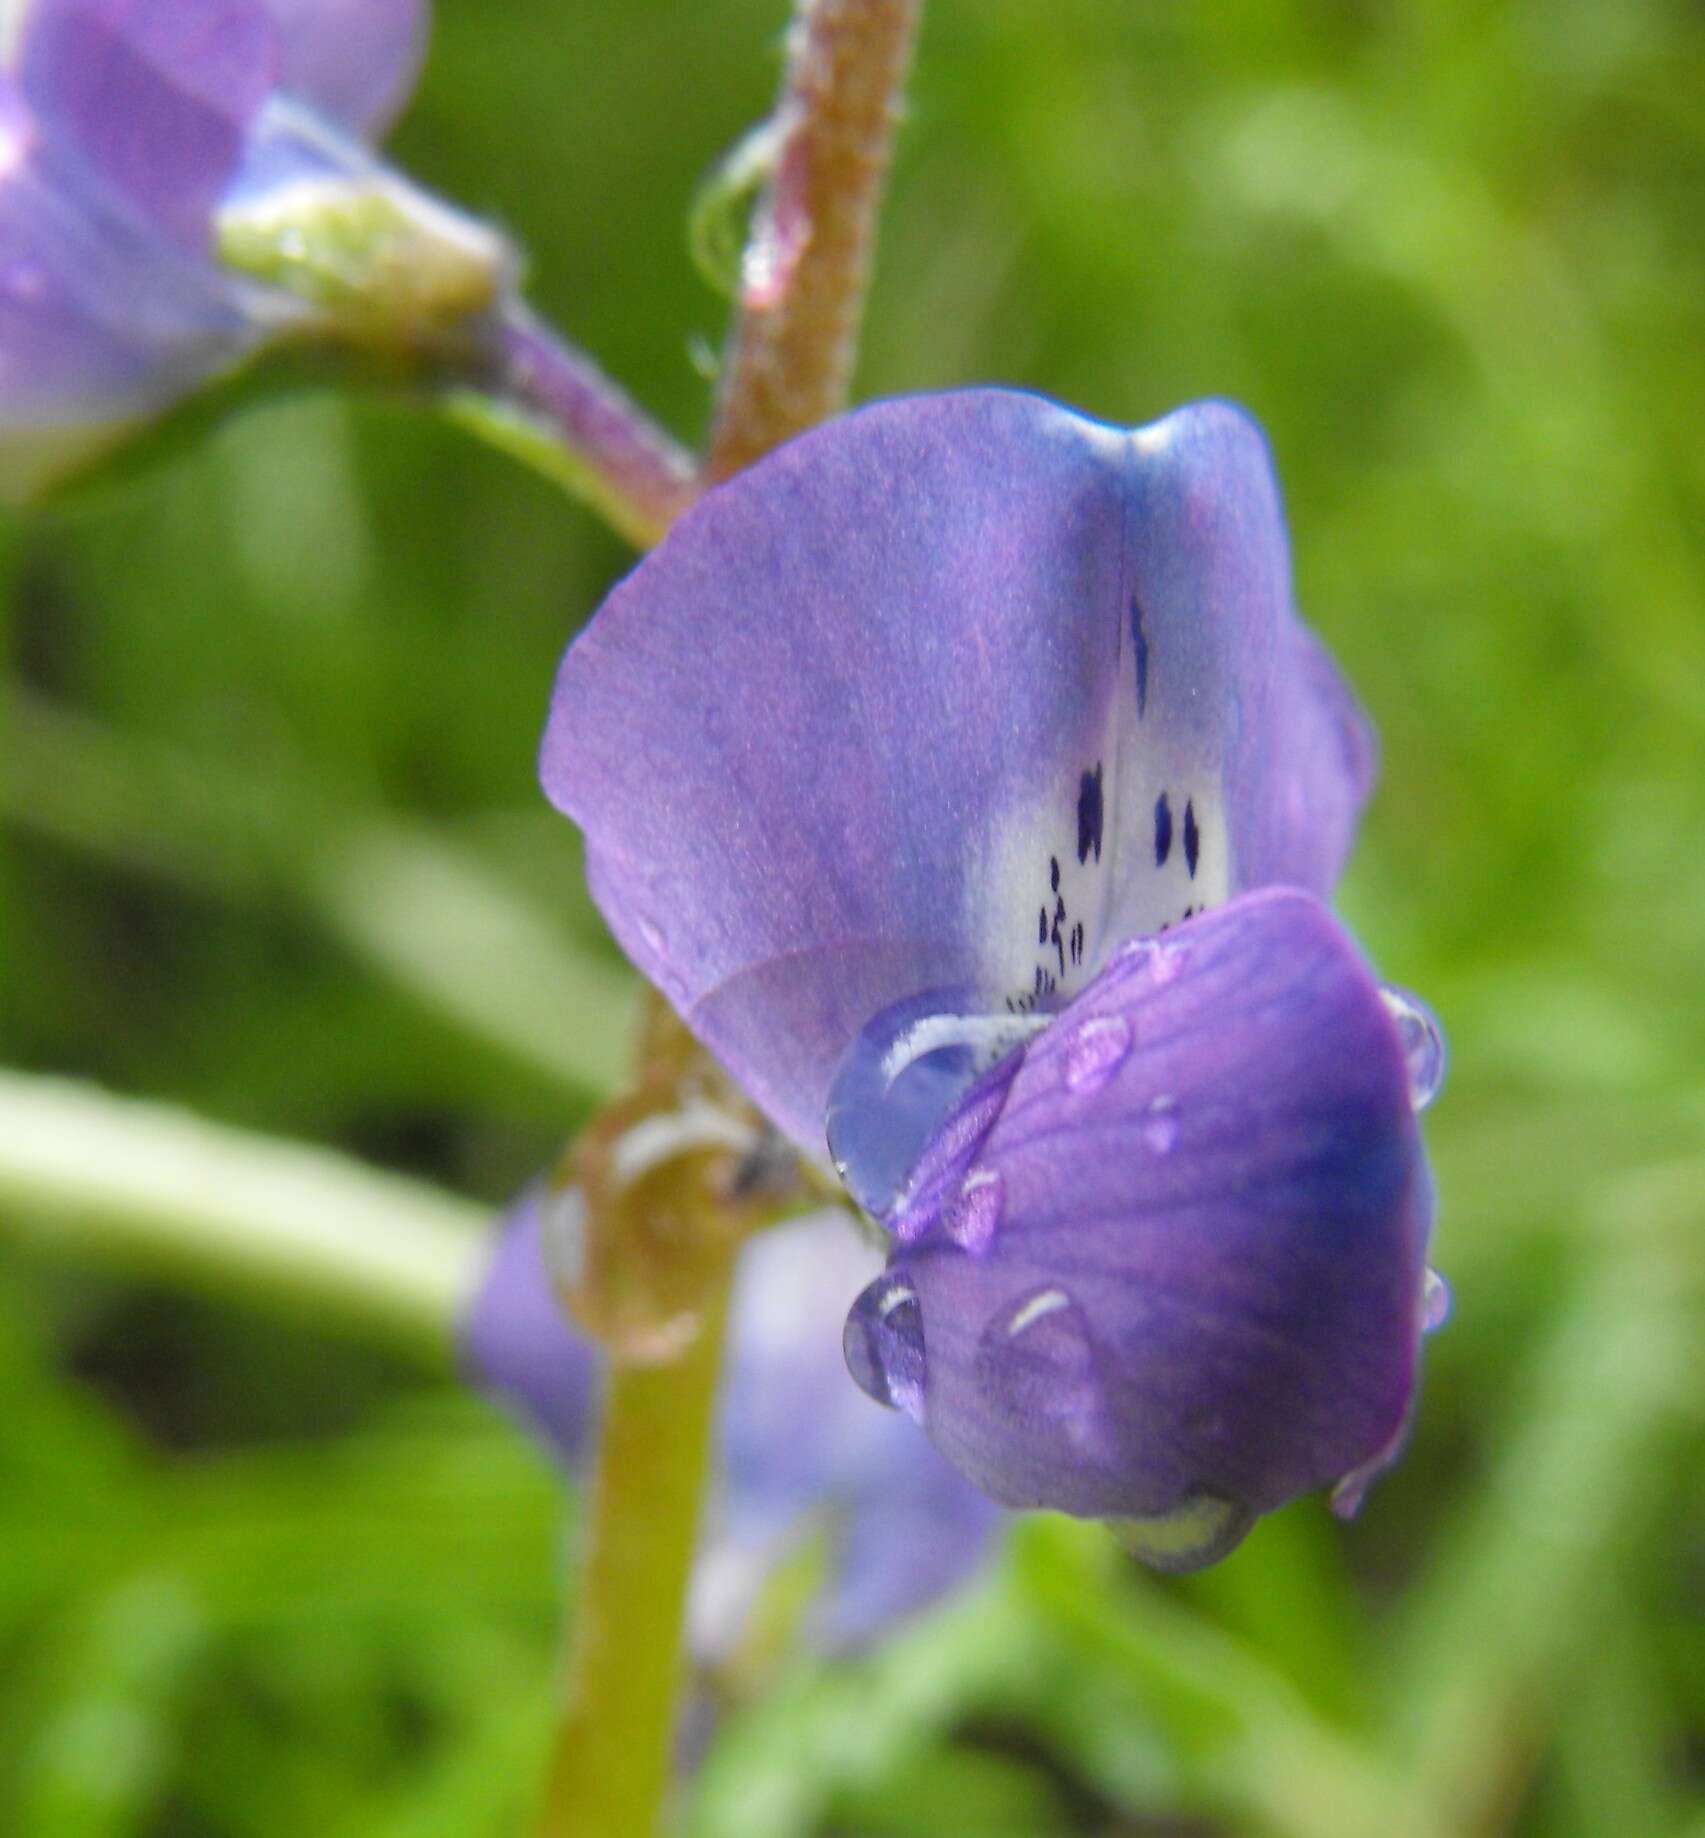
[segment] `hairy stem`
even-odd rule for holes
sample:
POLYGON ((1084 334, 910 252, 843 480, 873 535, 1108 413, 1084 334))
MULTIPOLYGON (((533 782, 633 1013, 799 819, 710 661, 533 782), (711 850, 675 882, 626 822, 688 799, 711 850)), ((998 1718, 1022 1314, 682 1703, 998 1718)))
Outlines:
POLYGON ((788 66, 777 111, 782 143, 743 266, 740 310, 727 356, 724 385, 705 469, 710 480, 723 479, 841 407, 850 382, 882 191, 922 0, 803 0, 790 34, 788 66))

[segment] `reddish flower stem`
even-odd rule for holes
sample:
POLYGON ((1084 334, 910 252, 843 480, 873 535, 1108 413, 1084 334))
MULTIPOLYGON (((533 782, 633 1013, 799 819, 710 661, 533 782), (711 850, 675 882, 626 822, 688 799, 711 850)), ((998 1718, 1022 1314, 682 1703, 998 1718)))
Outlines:
POLYGON ((849 385, 874 245, 878 212, 922 0, 803 0, 790 34, 788 67, 777 109, 784 134, 776 168, 759 210, 742 275, 741 306, 726 357, 723 387, 705 469, 710 482, 723 479, 843 406, 849 385))

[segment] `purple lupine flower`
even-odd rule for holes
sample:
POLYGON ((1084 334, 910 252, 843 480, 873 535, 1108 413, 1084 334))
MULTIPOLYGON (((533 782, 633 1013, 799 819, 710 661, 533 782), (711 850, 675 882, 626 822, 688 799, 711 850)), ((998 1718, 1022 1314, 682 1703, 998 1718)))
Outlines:
POLYGON ((405 251, 417 286, 478 307, 507 273, 508 257, 491 233, 450 214, 379 165, 365 147, 401 103, 417 70, 424 29, 423 0, 22 0, 0 13, 0 488, 15 496, 45 485, 270 342, 350 323, 357 308, 418 311, 395 272, 405 251))
POLYGON ((847 1359, 862 1388, 908 1415, 994 1499, 1121 1520, 1133 1549, 1174 1568, 1209 1560, 1282 1499, 1335 1482, 1349 1500, 1402 1433, 1429 1296, 1424 1253, 1432 1203, 1411 1106, 1436 1084, 1436 1034, 1414 1001, 1382 991, 1324 908, 1372 778, 1373 742, 1355 701, 1292 608, 1283 520, 1264 439, 1235 408, 1205 403, 1126 433, 1017 392, 979 390, 879 404, 805 436, 710 495, 614 593, 563 661, 542 752, 545 789, 586 831, 590 886, 622 944, 781 1128, 834 1164, 894 1243, 888 1269, 848 1318, 847 1359))
MULTIPOLYGON (((689 1601, 689 1643, 698 1662, 711 1665, 738 1648, 768 1579, 814 1538, 823 1539, 823 1581, 799 1628, 800 1637, 822 1651, 856 1649, 969 1576, 986 1556, 996 1515, 987 1501, 902 1420, 874 1412, 846 1381, 837 1334, 846 1298, 881 1267, 881 1254, 862 1242, 846 1218, 835 1214, 763 1232, 744 1251, 732 1300, 729 1361, 718 1424, 719 1462, 689 1601)), ((474 1379, 521 1415, 571 1467, 583 1464, 596 1422, 603 1357, 593 1343, 572 1331, 550 1286, 540 1218, 577 1204, 576 1195, 533 1190, 511 1211, 463 1328, 463 1354, 474 1379)))

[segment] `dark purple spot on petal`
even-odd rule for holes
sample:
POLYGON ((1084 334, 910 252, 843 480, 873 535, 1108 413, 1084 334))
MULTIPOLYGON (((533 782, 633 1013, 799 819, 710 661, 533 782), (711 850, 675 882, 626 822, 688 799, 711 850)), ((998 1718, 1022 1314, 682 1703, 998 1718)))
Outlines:
POLYGON ((1155 830, 1154 845, 1156 867, 1164 866, 1169 856, 1172 840, 1173 820, 1167 795, 1163 792, 1156 801, 1154 817, 1155 830))
POLYGON ((1189 875, 1194 878, 1197 870, 1200 845, 1200 834, 1193 808, 1193 802, 1187 800, 1183 828, 1183 838, 1185 857, 1189 875))
POLYGON ((1104 809, 1102 783, 1103 764, 1099 761, 1093 771, 1082 773, 1077 809, 1078 827, 1077 853, 1080 864, 1087 862, 1092 849, 1097 862, 1102 856, 1104 809))

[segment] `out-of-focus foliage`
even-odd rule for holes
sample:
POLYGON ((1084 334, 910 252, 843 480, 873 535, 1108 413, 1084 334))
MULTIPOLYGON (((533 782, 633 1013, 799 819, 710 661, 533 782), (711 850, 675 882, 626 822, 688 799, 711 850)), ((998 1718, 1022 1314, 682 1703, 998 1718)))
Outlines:
MULTIPOLYGON (((1022 1524, 986 1592, 857 1665, 790 1673, 724 1725, 693 1803, 696 1838, 1003 1838, 1007 1834, 1675 1834, 1705 1831, 1705 415, 1705 14, 1687 0, 1535 0, 1411 7, 937 0, 927 18, 872 311, 861 393, 1011 380, 1133 422, 1203 392, 1240 397, 1270 429, 1289 499, 1301 597, 1383 729, 1384 778, 1346 895, 1352 921, 1385 972, 1428 993, 1452 1034, 1453 1076, 1428 1126, 1442 1194, 1437 1258, 1455 1287, 1408 1460, 1347 1529, 1310 1501, 1265 1524, 1224 1567, 1179 1586, 1131 1573, 1099 1536, 1057 1520, 1022 1524)), ((407 412, 314 399, 259 412, 107 501, 0 530, 7 638, 0 927, 5 1060, 181 1100, 222 1118, 335 1143, 496 1201, 544 1160, 621 1057, 627 982, 580 890, 575 839, 535 795, 531 761, 555 655, 624 560, 618 544, 528 475, 407 412)), ((0 1251, 0 1829, 24 1838, 263 1838, 306 1831, 388 1838, 508 1831, 537 1774, 555 1632, 563 1512, 544 1464, 480 1407, 361 1346, 0 1251)), ((775 0, 623 5, 441 1, 431 68, 396 149, 427 184, 502 219, 532 252, 540 302, 684 433, 698 431, 723 306, 693 273, 683 229, 695 178, 767 105, 780 21, 775 0)))

